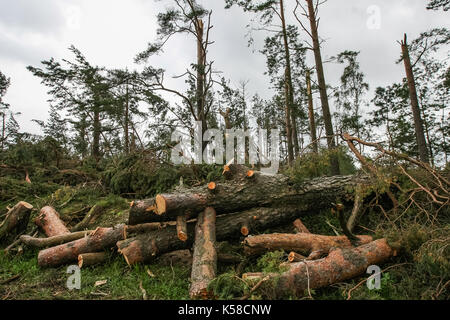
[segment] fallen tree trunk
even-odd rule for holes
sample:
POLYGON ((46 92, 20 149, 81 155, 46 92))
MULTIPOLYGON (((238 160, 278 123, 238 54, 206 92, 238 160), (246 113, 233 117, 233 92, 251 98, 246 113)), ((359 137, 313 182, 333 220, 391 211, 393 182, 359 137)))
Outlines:
POLYGON ((13 208, 8 211, 4 220, 0 225, 0 240, 7 236, 14 231, 17 235, 23 231, 26 230, 27 226, 33 206, 26 202, 20 201, 22 202, 17 203, 13 208))
MULTIPOLYGON (((299 297, 304 295, 306 290, 321 288, 353 278, 365 273, 367 269, 370 265, 379 265, 394 255, 394 250, 388 245, 386 239, 380 239, 364 245, 350 249, 338 249, 331 251, 327 257, 322 259, 311 261, 305 261, 292 264, 289 270, 281 274, 270 274, 269 276, 276 281, 274 291, 277 298, 281 298, 294 295, 299 297)), ((261 273, 251 275, 252 280, 262 279, 269 275, 261 273)))
MULTIPOLYGON (((150 232, 136 236, 117 243, 118 250, 124 257, 128 264, 132 265, 141 262, 147 262, 152 260, 158 255, 172 251, 190 248, 193 242, 194 236, 195 222, 188 222, 187 227, 188 239, 184 242, 180 241, 176 236, 176 226, 171 225, 163 229, 150 232)), ((278 226, 296 219, 301 213, 301 209, 293 206, 289 206, 276 209, 268 208, 254 208, 246 211, 225 215, 217 216, 216 223, 216 233, 217 241, 236 239, 241 237, 241 225, 251 219, 252 221, 252 228, 256 231, 278 226)))
POLYGON ((107 259, 107 254, 104 252, 99 252, 95 253, 85 253, 78 255, 78 264, 79 268, 99 264, 105 262, 107 259))
POLYGON ((198 217, 195 232, 195 240, 193 250, 193 259, 191 275, 191 283, 189 293, 191 298, 199 298, 206 299, 212 295, 208 290, 209 283, 215 278, 217 270, 217 254, 215 246, 216 240, 216 213, 214 209, 208 206, 198 217))
POLYGON ((51 237, 65 234, 69 234, 70 232, 62 221, 58 212, 53 208, 49 206, 45 206, 40 210, 40 214, 35 220, 35 224, 43 230, 47 237, 51 237))
MULTIPOLYGON (((248 255, 256 255, 264 253, 268 251, 274 251, 279 250, 292 251, 303 254, 308 256, 309 259, 316 259, 322 255, 327 254, 331 248, 348 248, 353 246, 349 239, 345 236, 327 236, 303 233, 297 234, 266 234, 247 237, 244 241, 244 252, 248 255)), ((360 244, 365 244, 373 241, 372 237, 362 235, 364 236, 357 236, 360 244)))
POLYGON ((257 207, 269 207, 278 208, 282 206, 297 205, 300 211, 307 212, 313 210, 318 211, 329 207, 339 197, 347 199, 353 199, 353 192, 347 192, 358 184, 367 181, 367 176, 345 176, 323 177, 309 180, 297 185, 288 177, 283 175, 265 175, 257 172, 249 179, 242 179, 216 184, 215 192, 211 193, 207 186, 203 186, 180 190, 174 193, 157 195, 156 199, 148 199, 135 202, 130 210, 129 225, 148 222, 174 221, 178 215, 183 215, 187 211, 191 212, 190 219, 209 206, 214 207, 218 215, 242 211, 257 207))
POLYGON ((104 209, 103 207, 98 205, 94 205, 85 216, 82 221, 81 221, 70 230, 73 232, 80 231, 87 228, 91 223, 92 223, 100 216, 104 213, 104 209))
POLYGON ((112 228, 98 228, 88 236, 68 243, 42 250, 38 253, 38 265, 42 267, 53 267, 72 262, 77 261, 78 255, 84 253, 88 253, 101 251, 101 250, 113 247, 117 241, 123 239, 124 231, 124 225, 119 225, 112 228))
POLYGON ((46 238, 37 238, 27 235, 22 235, 19 240, 25 245, 37 248, 43 248, 56 246, 62 244, 69 242, 74 241, 87 236, 93 232, 93 230, 89 230, 87 231, 83 231, 65 234, 46 238))

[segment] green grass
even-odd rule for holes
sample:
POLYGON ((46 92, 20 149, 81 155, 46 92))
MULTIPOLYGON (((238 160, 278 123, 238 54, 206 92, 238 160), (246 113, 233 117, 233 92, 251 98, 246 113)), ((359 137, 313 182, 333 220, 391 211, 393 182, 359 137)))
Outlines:
POLYGON ((11 258, 0 252, 0 283, 16 275, 21 275, 18 279, 0 286, 0 299, 70 299, 74 300, 81 299, 115 299, 138 300, 143 298, 143 294, 140 288, 140 282, 146 291, 148 299, 188 299, 189 278, 190 272, 188 268, 153 265, 139 265, 131 267, 127 266, 123 258, 114 255, 103 265, 92 266, 81 269, 81 289, 69 290, 66 285, 67 281, 71 274, 67 273, 67 266, 46 269, 40 268, 37 264, 37 251, 26 251, 23 256, 11 258), (107 279, 107 283, 101 286, 95 287, 95 282, 107 279), (154 277, 150 276, 146 270, 150 270, 154 277))

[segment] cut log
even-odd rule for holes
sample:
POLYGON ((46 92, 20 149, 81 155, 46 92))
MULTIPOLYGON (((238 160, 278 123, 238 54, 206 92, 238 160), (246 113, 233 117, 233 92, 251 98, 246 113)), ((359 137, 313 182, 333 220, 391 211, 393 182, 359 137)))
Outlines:
POLYGON ((85 229, 99 217, 104 213, 104 209, 103 207, 98 205, 94 205, 89 211, 83 219, 83 220, 76 225, 70 230, 73 232, 80 231, 84 229, 85 229))
POLYGON ((132 202, 129 213, 129 218, 128 225, 136 225, 145 223, 156 222, 161 222, 164 220, 159 216, 154 213, 155 205, 155 198, 145 199, 146 200, 136 201, 132 202))
POLYGON ((250 169, 243 165, 236 164, 230 163, 232 164, 228 164, 224 165, 224 168, 222 174, 227 180, 238 180, 244 178, 246 178, 249 170, 250 169))
POLYGON ((0 240, 13 233, 18 234, 26 230, 30 216, 33 206, 26 202, 20 201, 22 202, 17 203, 13 208, 8 211, 4 220, 0 225, 0 240))
POLYGON ((295 252, 290 252, 288 256, 288 260, 290 263, 299 262, 304 260, 308 258, 295 252))
MULTIPOLYGON (((324 287, 350 279, 366 273, 367 268, 371 265, 379 265, 388 259, 393 256, 394 250, 390 247, 385 239, 380 239, 361 246, 349 249, 338 249, 332 250, 326 258, 312 261, 305 261, 292 264, 288 271, 281 274, 271 274, 270 276, 276 279, 274 291, 277 298, 281 298, 294 295, 298 297, 303 296, 308 289, 316 289, 324 287)), ((268 275, 263 273, 257 274, 253 273, 250 278, 255 281, 268 275)))
POLYGON ((214 182, 209 182, 207 186, 209 191, 212 193, 214 193, 216 189, 216 183, 214 182))
POLYGON ((215 246, 216 240, 216 213, 214 209, 208 206, 198 217, 195 232, 195 241, 193 249, 193 259, 191 277, 191 283, 189 292, 191 298, 199 298, 206 299, 212 296, 212 294, 208 289, 210 282, 216 277, 217 267, 217 254, 215 246))
POLYGON ((182 215, 187 209, 193 212, 192 218, 207 207, 214 207, 218 215, 250 209, 254 207, 271 207, 275 208, 288 205, 296 205, 304 211, 319 210, 331 207, 336 198, 352 199, 353 194, 348 192, 349 189, 367 180, 366 176, 340 176, 316 178, 297 185, 286 176, 257 174, 250 183, 248 179, 238 180, 217 185, 216 191, 213 195, 204 187, 197 187, 169 194, 159 194, 156 198, 156 208, 155 212, 166 220, 175 220, 177 215, 182 215))
POLYGON ((42 267, 53 267, 68 263, 77 262, 78 254, 96 252, 113 247, 116 242, 123 239, 124 231, 124 225, 119 225, 112 228, 98 228, 88 236, 68 243, 46 249, 40 251, 38 255, 38 265, 42 267))
POLYGON ((300 219, 296 219, 293 223, 293 224, 295 228, 298 233, 311 233, 307 228, 302 222, 300 219))
POLYGON ((241 226, 241 234, 244 236, 248 236, 250 232, 250 223, 251 219, 247 219, 249 220, 244 221, 241 226))
POLYGON ((79 268, 98 264, 102 263, 106 261, 108 256, 105 252, 99 252, 95 253, 86 253, 78 255, 78 264, 79 268))
POLYGON ((46 238, 37 238, 26 235, 22 235, 19 240, 24 244, 31 247, 39 248, 43 248, 55 246, 62 244, 80 239, 87 236, 93 232, 93 230, 89 230, 87 231, 83 231, 65 234, 46 238))
POLYGON ((254 177, 255 177, 255 171, 253 170, 248 170, 246 176, 246 178, 251 179, 254 177))
POLYGON ((187 220, 186 216, 182 215, 184 216, 178 216, 177 219, 176 223, 177 229, 177 238, 184 242, 187 241, 188 237, 187 224, 187 220))
MULTIPOLYGON (((187 222, 188 241, 184 242, 180 241, 176 236, 176 226, 170 225, 163 229, 150 232, 136 236, 117 243, 118 250, 124 257, 127 262, 131 265, 141 262, 149 262, 159 255, 172 251, 190 248, 193 242, 194 236, 195 222, 187 222)), ((297 206, 287 206, 278 209, 266 208, 254 208, 246 211, 219 216, 217 217, 216 226, 216 234, 218 242, 233 239, 239 239, 241 236, 241 225, 252 218, 252 228, 256 231, 278 226, 282 224, 289 223, 297 218, 302 213, 297 206)))
POLYGON ((45 206, 40 210, 40 214, 35 220, 35 224, 43 230, 47 237, 51 237, 60 235, 69 234, 70 232, 65 225, 61 219, 59 213, 53 208, 49 206, 45 206))
MULTIPOLYGON (((352 247, 352 244, 346 236, 327 236, 303 233, 297 234, 266 234, 247 237, 244 241, 244 252, 248 255, 256 255, 271 251, 281 250, 298 252, 307 255, 309 259, 314 259, 324 254, 326 254, 333 248, 345 248, 352 247)), ((359 244, 365 244, 373 241, 372 237, 363 235, 365 236, 358 236, 359 244)))

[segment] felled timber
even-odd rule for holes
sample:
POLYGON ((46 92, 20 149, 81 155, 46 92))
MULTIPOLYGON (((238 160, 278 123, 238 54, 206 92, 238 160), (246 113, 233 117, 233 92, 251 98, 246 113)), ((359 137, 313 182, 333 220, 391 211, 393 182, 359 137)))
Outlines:
POLYGON ((39 216, 35 220, 35 224, 40 227, 47 237, 51 237, 70 233, 70 232, 61 219, 59 213, 53 208, 49 206, 41 208, 39 216))
MULTIPOLYGON (((244 252, 248 255, 255 255, 262 254, 268 251, 284 250, 289 252, 292 251, 306 255, 311 259, 314 259, 326 254, 333 248, 348 248, 353 246, 352 242, 345 236, 328 236, 304 233, 292 234, 282 234, 276 233, 274 234, 266 234, 247 237, 244 241, 244 252)), ((362 235, 357 237, 359 244, 365 244, 370 242, 373 240, 371 236, 362 235)))
POLYGON ((212 296, 208 289, 209 283, 216 277, 217 267, 217 254, 215 246, 216 240, 216 213, 214 209, 208 206, 198 217, 195 229, 195 240, 193 248, 193 259, 191 275, 191 283, 189 293, 191 298, 196 298, 206 299, 212 296))
MULTIPOLYGON (((194 237, 195 222, 192 221, 187 223, 188 240, 184 242, 179 240, 176 236, 176 226, 170 225, 163 229, 141 234, 135 237, 120 241, 117 244, 119 251, 124 257, 128 264, 132 265, 141 262, 147 262, 151 261, 161 254, 177 250, 191 248, 194 237)), ((252 229, 256 231, 262 230, 295 220, 301 213, 298 207, 292 206, 288 206, 275 209, 269 208, 255 208, 241 212, 218 216, 216 220, 216 233, 217 241, 222 241, 241 238, 241 226, 248 221, 252 219, 252 229)))
MULTIPOLYGON (((394 250, 390 247, 385 239, 381 239, 353 248, 339 249, 332 250, 326 258, 315 260, 304 261, 291 264, 289 270, 281 274, 270 274, 269 276, 274 280, 274 293, 277 298, 281 298, 294 295, 300 297, 304 295, 309 289, 316 289, 324 287, 350 279, 366 273, 367 268, 371 265, 380 265, 394 255, 394 250)), ((249 276, 244 278, 256 281, 269 275, 260 273, 253 273, 249 276)))
POLYGON ((40 251, 38 255, 38 265, 42 267, 53 267, 77 261, 78 254, 96 252, 113 247, 119 240, 123 239, 124 231, 124 225, 119 225, 111 228, 98 228, 88 236, 74 241, 46 249, 40 251))
POLYGON ((250 179, 246 178, 229 181, 222 183, 217 183, 214 193, 210 192, 207 186, 202 186, 179 190, 169 194, 158 194, 155 199, 149 199, 135 202, 131 208, 129 224, 149 222, 174 221, 178 215, 182 215, 186 212, 191 212, 190 218, 193 218, 207 207, 214 207, 218 215, 227 214, 246 210, 256 207, 269 207, 276 208, 293 205, 297 206, 301 212, 316 211, 328 208, 339 198, 352 200, 354 194, 350 190, 354 189, 357 184, 367 182, 367 176, 339 176, 315 178, 296 185, 289 177, 282 175, 267 175, 257 172, 250 179))

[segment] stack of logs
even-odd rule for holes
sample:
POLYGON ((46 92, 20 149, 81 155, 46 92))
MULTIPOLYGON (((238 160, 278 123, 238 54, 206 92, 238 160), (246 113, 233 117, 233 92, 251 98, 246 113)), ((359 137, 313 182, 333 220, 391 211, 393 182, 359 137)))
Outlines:
MULTIPOLYGON (((53 267, 76 262, 82 267, 102 262, 108 258, 105 250, 116 248, 129 265, 148 262, 164 254, 193 248, 190 296, 194 298, 211 298, 212 294, 208 289, 209 282, 216 277, 217 263, 240 260, 217 252, 216 242, 244 238, 244 254, 252 256, 275 250, 289 251, 289 269, 281 275, 276 288, 281 295, 288 293, 304 294, 305 288, 318 288, 363 274, 369 265, 381 263, 394 254, 384 239, 374 241, 370 236, 359 236, 351 240, 344 236, 327 236, 311 234, 298 218, 305 214, 329 208, 339 200, 352 201, 352 191, 356 186, 367 182, 367 176, 338 176, 312 179, 299 184, 284 175, 266 175, 239 165, 226 165, 223 172, 226 181, 222 183, 212 182, 204 186, 189 188, 180 187, 170 194, 160 194, 153 198, 131 203, 128 225, 122 224, 114 227, 80 231, 78 227, 69 231, 53 208, 43 207, 35 221, 48 238, 39 238, 23 235, 19 240, 25 245, 40 248, 38 263, 40 267, 53 267), (266 234, 251 236, 269 228, 283 225, 294 221, 298 234, 266 234)), ((32 207, 22 203, 11 210, 19 212, 27 211, 20 216, 29 214, 32 207)), ((244 274, 243 278, 258 279, 268 276, 260 274, 244 274)), ((0 237, 2 231, 8 223, 0 224, 0 237)), ((14 215, 8 212, 7 218, 14 215)))

